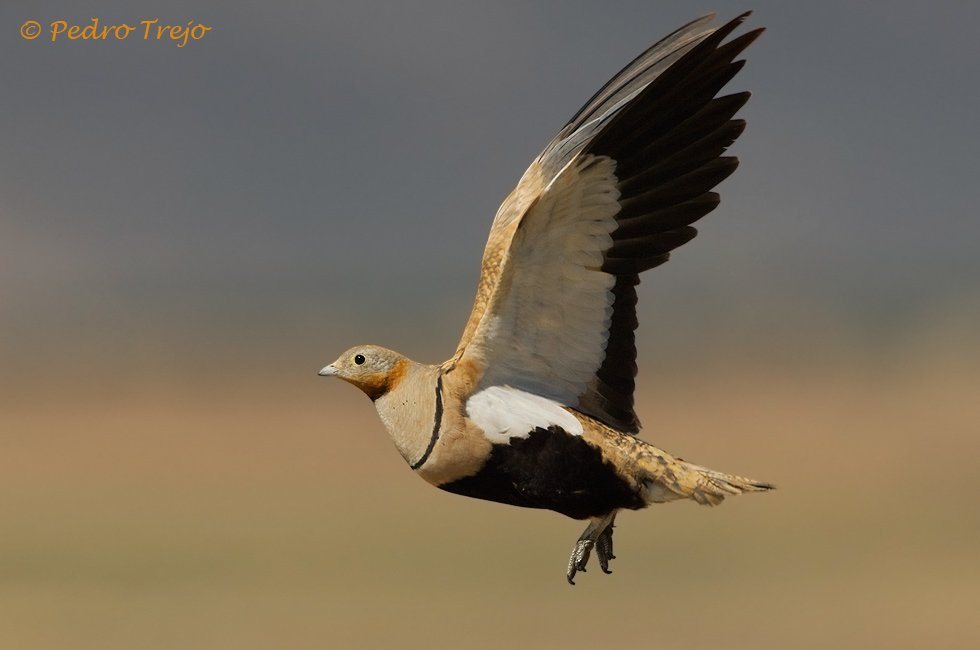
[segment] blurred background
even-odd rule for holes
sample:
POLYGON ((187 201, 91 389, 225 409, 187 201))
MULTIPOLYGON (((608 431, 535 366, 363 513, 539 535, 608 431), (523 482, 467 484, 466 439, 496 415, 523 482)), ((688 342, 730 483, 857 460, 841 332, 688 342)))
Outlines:
POLYGON ((961 2, 570 2, 147 3, 4 2, 0 17, 0 397, 0 647, 22 649, 497 647, 574 648, 980 648, 980 399, 980 261, 977 3, 961 2), (372 341, 430 363, 451 355, 468 315, 492 214, 531 160, 587 98, 634 56, 681 24, 711 10, 725 20, 755 8, 746 28, 767 27, 729 91, 752 90, 747 131, 733 148, 742 168, 721 186, 723 205, 700 224, 701 236, 644 279, 641 295, 639 406, 644 438, 699 464, 776 483, 776 493, 735 498, 712 510, 678 503, 620 516, 613 576, 590 570, 573 589, 564 582, 564 565, 583 524, 556 515, 465 499, 433 489, 410 473, 360 392, 315 373, 350 345, 372 341), (49 23, 89 26, 109 23, 211 26, 200 40, 51 40, 49 23), (27 41, 18 32, 29 19, 44 26, 40 37, 27 41))

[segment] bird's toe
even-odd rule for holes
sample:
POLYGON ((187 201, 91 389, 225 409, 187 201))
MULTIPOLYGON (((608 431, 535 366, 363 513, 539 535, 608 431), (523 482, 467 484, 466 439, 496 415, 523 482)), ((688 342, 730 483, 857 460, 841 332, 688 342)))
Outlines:
POLYGON ((591 540, 579 540, 569 560, 567 572, 567 577, 569 584, 575 585, 573 579, 577 572, 586 572, 586 566, 595 543, 591 540))

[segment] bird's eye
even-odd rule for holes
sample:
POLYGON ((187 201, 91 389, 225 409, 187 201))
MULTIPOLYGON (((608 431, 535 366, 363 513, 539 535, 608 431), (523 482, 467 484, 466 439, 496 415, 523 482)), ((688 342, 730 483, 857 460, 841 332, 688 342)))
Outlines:
POLYGON ((358 354, 353 357, 353 363, 356 365, 362 365, 365 363, 366 359, 363 354, 358 354))

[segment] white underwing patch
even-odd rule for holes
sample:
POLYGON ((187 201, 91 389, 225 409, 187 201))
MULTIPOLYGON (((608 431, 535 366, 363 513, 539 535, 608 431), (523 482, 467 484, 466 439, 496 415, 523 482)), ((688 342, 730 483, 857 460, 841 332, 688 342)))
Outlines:
POLYGON ((489 386, 476 392, 466 402, 466 415, 481 428, 490 442, 506 444, 511 437, 527 437, 530 432, 537 428, 545 429, 551 426, 558 426, 570 434, 580 436, 583 432, 582 425, 574 416, 553 400, 508 386, 489 386))

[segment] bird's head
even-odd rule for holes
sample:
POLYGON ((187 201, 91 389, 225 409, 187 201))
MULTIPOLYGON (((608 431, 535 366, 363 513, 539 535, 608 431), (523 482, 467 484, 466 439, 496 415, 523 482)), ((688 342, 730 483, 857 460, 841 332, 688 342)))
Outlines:
POLYGON ((336 376, 359 388, 374 401, 395 387, 405 375, 411 362, 400 354, 384 348, 369 345, 351 348, 340 356, 337 360, 320 370, 319 376, 336 376))

